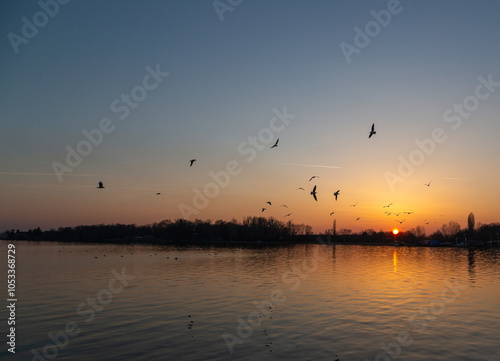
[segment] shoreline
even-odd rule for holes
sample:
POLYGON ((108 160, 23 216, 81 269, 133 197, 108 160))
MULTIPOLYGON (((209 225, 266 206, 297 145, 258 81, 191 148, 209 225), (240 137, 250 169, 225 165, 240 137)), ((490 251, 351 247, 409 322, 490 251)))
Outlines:
POLYGON ((45 242, 71 244, 116 245, 132 245, 183 246, 197 246, 212 247, 229 248, 241 246, 245 246, 250 248, 269 247, 275 247, 297 245, 321 244, 334 246, 338 245, 349 246, 389 246, 397 248, 403 247, 420 248, 445 248, 489 250, 500 250, 500 246, 489 246, 477 243, 464 246, 447 244, 437 245, 413 244, 395 244, 391 242, 362 242, 336 241, 328 241, 318 242, 317 237, 330 238, 324 236, 316 235, 306 236, 309 240, 293 241, 280 240, 274 241, 262 241, 208 240, 199 239, 195 240, 169 240, 158 238, 132 239, 127 238, 113 239, 107 239, 100 241, 51 240, 24 239, 16 240, 0 239, 0 241, 10 242, 14 241, 19 242, 45 242))

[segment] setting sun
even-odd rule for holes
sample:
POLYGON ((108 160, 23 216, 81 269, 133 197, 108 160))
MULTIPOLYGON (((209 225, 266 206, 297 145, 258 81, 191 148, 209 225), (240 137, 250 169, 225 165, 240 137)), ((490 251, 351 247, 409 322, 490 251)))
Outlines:
POLYGON ((399 230, 397 229, 395 229, 391 232, 395 235, 397 235, 399 232, 399 230))

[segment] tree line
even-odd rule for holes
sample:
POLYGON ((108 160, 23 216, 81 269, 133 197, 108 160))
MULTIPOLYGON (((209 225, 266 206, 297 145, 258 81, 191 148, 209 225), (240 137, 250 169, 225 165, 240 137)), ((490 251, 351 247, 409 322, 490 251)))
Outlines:
POLYGON ((260 241, 264 242, 283 241, 293 241, 293 238, 312 235, 312 227, 304 224, 295 224, 291 221, 283 222, 273 218, 255 217, 245 217, 241 223, 234 219, 230 221, 218 220, 214 222, 210 220, 205 221, 198 219, 191 221, 183 219, 169 220, 164 220, 160 222, 142 226, 136 226, 135 224, 87 225, 72 227, 62 227, 46 231, 42 231, 39 227, 25 232, 17 230, 9 230, 3 233, 3 238, 10 240, 60 241, 73 242, 144 242, 156 240, 183 241, 224 241, 228 242, 245 241, 260 241))
POLYGON ((429 241, 439 242, 440 245, 471 245, 484 246, 495 242, 497 247, 500 240, 500 223, 481 224, 480 222, 476 227, 474 213, 471 212, 467 218, 467 227, 463 228, 455 221, 451 221, 442 225, 441 227, 431 234, 427 236, 424 226, 417 226, 410 230, 394 235, 390 232, 376 231, 369 229, 359 233, 354 233, 349 229, 340 229, 338 232, 334 222, 334 228, 327 230, 323 235, 329 235, 334 237, 337 242, 363 244, 381 244, 402 243, 406 245, 426 245, 429 241))
MULTIPOLYGON (((64 227, 43 231, 39 227, 25 232, 17 230, 10 230, 3 233, 0 238, 11 240, 19 240, 114 243, 131 242, 158 242, 167 241, 190 242, 271 242, 308 243, 315 242, 317 236, 313 235, 312 226, 301 224, 296 224, 291 221, 285 222, 273 218, 257 217, 246 217, 240 222, 235 219, 229 221, 219 220, 215 221, 198 219, 191 221, 184 219, 168 220, 141 226, 133 224, 87 225, 72 227, 64 227)), ((500 223, 480 224, 476 227, 474 214, 470 213, 467 220, 467 227, 462 229, 457 222, 451 221, 440 228, 429 236, 425 235, 425 228, 420 226, 408 231, 393 236, 392 232, 376 231, 369 229, 355 234, 349 229, 341 229, 337 231, 335 227, 319 235, 330 237, 335 243, 356 244, 390 244, 399 243, 407 245, 424 245, 430 240, 449 245, 471 244, 484 245, 500 239, 500 223)))

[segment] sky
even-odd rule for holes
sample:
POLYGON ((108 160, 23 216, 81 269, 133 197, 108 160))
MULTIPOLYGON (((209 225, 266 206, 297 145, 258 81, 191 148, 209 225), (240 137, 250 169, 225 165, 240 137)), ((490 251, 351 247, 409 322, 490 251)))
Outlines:
POLYGON ((0 1, 0 230, 38 228, 46 229, 86 224, 119 223, 149 224, 166 219, 241 220, 247 216, 262 216, 311 225, 315 233, 327 230, 335 219, 337 230, 409 230, 422 225, 429 234, 451 220, 465 228, 468 214, 474 212, 477 223, 500 222, 500 44, 500 1, 395 1, 250 1, 246 0, 194 1, 0 1), (317 202, 310 193, 316 184, 317 202), (373 123, 377 134, 368 138, 373 123), (332 194, 340 189, 337 202, 332 194), (96 189, 99 180, 106 188, 96 189), (278 147, 270 148, 279 139, 278 147))

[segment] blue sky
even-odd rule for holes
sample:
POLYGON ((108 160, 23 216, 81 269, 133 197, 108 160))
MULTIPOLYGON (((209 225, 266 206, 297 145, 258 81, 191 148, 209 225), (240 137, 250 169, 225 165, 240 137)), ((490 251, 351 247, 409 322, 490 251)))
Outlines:
MULTIPOLYGON (((220 20, 212 1, 71 1, 60 8, 27 44, 20 44, 16 54, 7 34, 22 35, 23 17, 31 21, 40 8, 36 1, 3 1, 0 5, 1 40, 0 45, 0 202, 0 229, 48 227, 94 223, 145 223, 182 217, 178 204, 192 205, 194 187, 202 188, 211 180, 208 173, 220 171, 230 159, 240 161, 242 170, 196 217, 204 219, 227 219, 259 214, 264 202, 272 198, 293 208, 293 222, 310 224, 319 232, 331 226, 330 212, 335 210, 341 227, 355 230, 388 228, 396 222, 381 211, 381 205, 392 202, 402 210, 415 209, 415 216, 408 220, 408 229, 432 219, 428 232, 453 219, 464 225, 468 211, 474 211, 479 222, 498 221, 499 183, 499 89, 493 92, 456 131, 443 121, 443 112, 475 92, 480 76, 500 81, 500 48, 498 44, 500 3, 489 1, 401 1, 390 23, 347 63, 339 44, 353 44, 356 26, 362 29, 374 18, 370 13, 388 10, 388 1, 243 1, 220 20), (86 130, 97 128, 102 117, 112 119, 115 128, 61 183, 53 173, 52 162, 64 162, 67 146, 75 148, 86 130), (406 157, 415 149, 415 139, 426 139, 437 126, 444 129, 449 138, 393 191, 388 185, 384 173, 397 171, 399 156, 406 157), (268 126, 274 110, 285 108, 297 117, 279 134, 279 148, 261 151, 251 163, 237 151, 239 144, 268 126), (170 74, 122 121, 110 108, 113 101, 142 83, 147 67, 157 67, 170 74), (309 177, 318 172, 319 202, 311 201, 309 177), (377 135, 368 141, 367 135, 372 122, 377 125, 377 135), (343 197, 335 204, 331 193, 341 187, 343 197), (105 193, 94 189, 100 179, 107 185, 105 193), (308 188, 306 194, 295 193, 298 186, 308 188), (187 160, 199 159, 191 169, 187 160), (421 187, 431 179, 434 187, 421 187)), ((284 212, 273 207, 267 215, 282 219, 284 212)))

